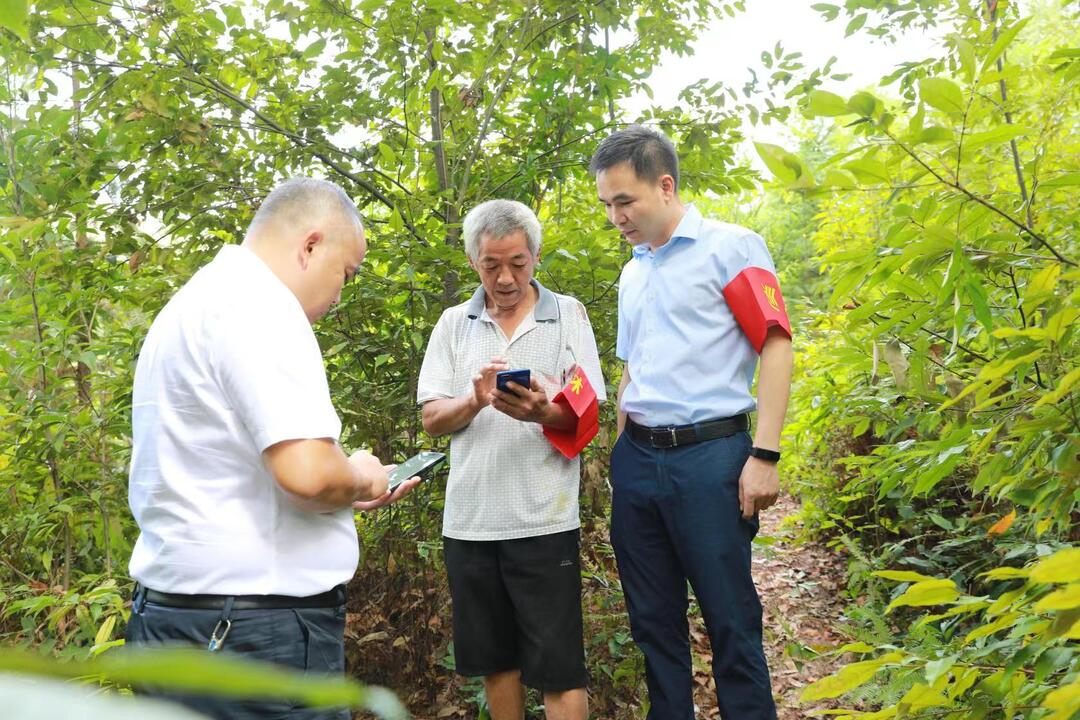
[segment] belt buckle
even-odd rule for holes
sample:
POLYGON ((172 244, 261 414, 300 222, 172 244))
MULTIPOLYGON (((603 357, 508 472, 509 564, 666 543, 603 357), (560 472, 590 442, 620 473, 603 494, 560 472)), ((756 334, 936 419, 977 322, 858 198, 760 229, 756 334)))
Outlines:
POLYGON ((652 446, 662 449, 667 449, 677 447, 677 440, 676 429, 673 425, 663 429, 659 428, 655 429, 651 435, 652 446))

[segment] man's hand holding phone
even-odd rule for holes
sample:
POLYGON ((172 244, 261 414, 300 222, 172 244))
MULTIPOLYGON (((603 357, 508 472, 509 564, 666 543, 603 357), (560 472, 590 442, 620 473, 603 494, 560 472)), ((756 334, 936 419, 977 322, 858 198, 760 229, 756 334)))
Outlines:
POLYGON ((393 464, 385 465, 375 456, 367 450, 358 450, 349 456, 348 461, 355 474, 360 480, 360 484, 367 488, 360 496, 369 499, 353 501, 353 508, 361 511, 372 510, 400 499, 419 483, 419 477, 413 482, 409 481, 396 488, 396 492, 389 492, 390 474, 397 466, 393 464))
POLYGON ((388 465, 383 467, 388 471, 388 485, 383 495, 373 500, 354 502, 353 507, 357 510, 371 510, 397 501, 409 493, 427 476, 436 468, 444 462, 446 456, 442 453, 431 451, 423 451, 410 458, 400 465, 388 465))
POLYGON ((547 395, 536 379, 532 378, 529 370, 508 370, 497 373, 496 387, 492 392, 490 402, 493 408, 520 421, 541 423, 548 418, 549 402, 547 395))

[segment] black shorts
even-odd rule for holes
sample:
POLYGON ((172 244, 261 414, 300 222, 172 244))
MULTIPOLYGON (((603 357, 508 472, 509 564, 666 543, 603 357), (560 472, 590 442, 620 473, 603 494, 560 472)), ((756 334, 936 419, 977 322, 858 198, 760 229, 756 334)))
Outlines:
POLYGON ((581 602, 580 535, 579 529, 542 536, 498 541, 465 541, 444 537, 444 553, 452 599, 454 648, 457 673, 467 676, 483 676, 519 669, 524 685, 551 693, 588 686, 584 654, 581 602))

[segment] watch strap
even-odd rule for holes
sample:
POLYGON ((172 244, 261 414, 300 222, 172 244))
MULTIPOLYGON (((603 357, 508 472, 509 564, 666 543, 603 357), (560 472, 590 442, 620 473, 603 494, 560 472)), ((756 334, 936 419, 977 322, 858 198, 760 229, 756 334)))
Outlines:
POLYGON ((778 462, 781 457, 781 453, 777 451, 765 449, 754 446, 749 451, 750 456, 769 462, 778 462))

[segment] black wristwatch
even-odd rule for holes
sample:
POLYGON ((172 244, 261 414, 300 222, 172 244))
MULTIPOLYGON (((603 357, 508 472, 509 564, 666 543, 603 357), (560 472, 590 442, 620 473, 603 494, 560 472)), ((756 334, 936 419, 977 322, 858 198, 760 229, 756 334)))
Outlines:
POLYGON ((781 452, 761 448, 754 446, 749 450, 749 455, 764 461, 775 463, 779 461, 781 457, 781 452))

